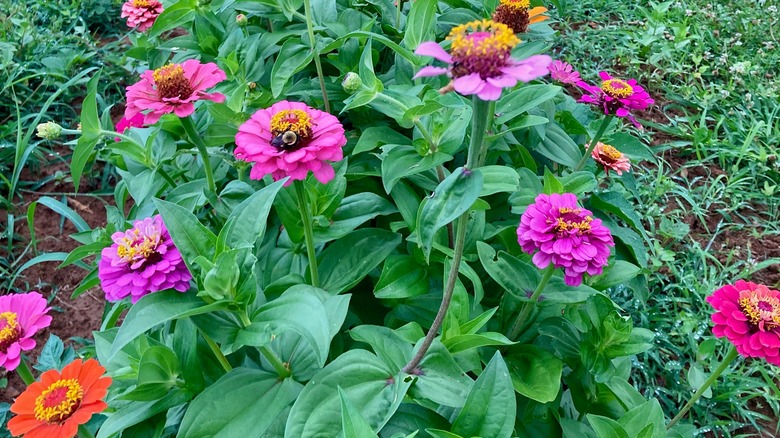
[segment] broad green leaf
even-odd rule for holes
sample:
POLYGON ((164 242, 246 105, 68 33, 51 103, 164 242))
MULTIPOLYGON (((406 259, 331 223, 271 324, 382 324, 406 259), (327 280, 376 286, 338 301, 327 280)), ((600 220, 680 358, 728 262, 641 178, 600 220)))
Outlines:
POLYGON ((513 347, 505 359, 507 364, 515 391, 527 397, 540 403, 547 403, 555 400, 561 388, 561 381, 563 362, 557 357, 546 350, 532 345, 525 344, 513 347))
POLYGON ((436 232, 468 211, 477 199, 482 190, 483 181, 481 173, 473 171, 460 167, 440 183, 422 208, 418 221, 417 230, 419 234, 422 249, 426 259, 429 257, 436 232))
POLYGON ((216 237, 211 231, 201 224, 195 215, 178 205, 155 198, 154 202, 162 217, 163 221, 183 259, 186 263, 191 273, 195 272, 193 262, 198 256, 202 256, 211 261, 215 255, 216 237))
POLYGON ((181 0, 166 9, 156 18, 152 27, 148 32, 148 38, 154 38, 159 36, 164 32, 192 22, 196 13, 195 5, 189 0, 181 0))
POLYGON ((411 144, 411 139, 391 128, 386 126, 376 126, 367 128, 363 130, 352 152, 353 156, 363 152, 369 152, 385 144, 397 144, 404 145, 411 144))
POLYGON ((342 389, 374 431, 380 430, 395 412, 411 384, 411 378, 408 382, 401 375, 394 375, 392 370, 376 356, 365 350, 350 350, 340 356, 315 375, 304 388, 294 405, 288 418, 285 433, 285 438, 336 437, 342 432, 341 411, 338 388, 342 389))
POLYGON ((170 392, 158 400, 154 401, 140 402, 131 402, 123 406, 115 412, 108 414, 109 418, 101 425, 96 438, 110 438, 130 427, 145 421, 159 413, 163 412, 187 402, 192 397, 187 393, 178 389, 170 392))
POLYGON ((413 350, 412 345, 391 329, 381 326, 365 325, 361 325, 351 329, 349 332, 350 336, 356 341, 363 342, 369 344, 374 352, 379 357, 389 366, 395 370, 400 371, 411 358, 413 350))
POLYGON ((513 193, 519 190, 519 176, 516 170, 508 166, 490 165, 475 169, 483 175, 483 186, 479 197, 488 196, 497 193, 513 193))
POLYGON ((274 200, 282 185, 287 180, 283 179, 272 184, 260 190, 245 200, 234 209, 227 221, 225 227, 220 233, 226 235, 225 242, 229 248, 238 248, 242 243, 253 245, 258 238, 261 238, 265 230, 267 218, 270 212, 274 200))
POLYGON ((87 94, 82 104, 82 109, 80 122, 82 126, 82 134, 78 141, 72 157, 71 166, 71 173, 76 193, 79 189, 81 175, 88 160, 99 140, 101 127, 98 114, 96 98, 98 85, 101 72, 99 70, 87 84, 87 94))
POLYGON ((381 229, 371 228, 364 228, 353 232, 329 245, 319 256, 319 272, 321 284, 321 288, 333 294, 338 294, 349 290, 359 282, 372 270, 385 260, 401 242, 401 235, 381 229))
POLYGON ((418 263, 416 259, 412 256, 406 255, 391 255, 387 259, 380 277, 374 289, 374 293, 377 298, 384 299, 399 299, 428 294, 429 290, 428 274, 426 269, 418 263))
POLYGON ((505 290, 510 293, 519 298, 527 298, 536 288, 540 280, 538 269, 530 265, 503 251, 497 253, 494 249, 484 242, 477 242, 477 247, 480 261, 488 274, 505 290))
POLYGON ((339 386, 338 390, 341 406, 342 426, 344 438, 376 438, 377 434, 372 429, 367 421, 349 400, 343 390, 339 386))
POLYGON ((630 437, 622 426, 616 421, 609 418, 598 415, 588 414, 587 418, 592 428, 595 430, 597 438, 638 438, 636 437, 630 437))
POLYGON ((384 198, 374 193, 368 192, 360 192, 342 199, 341 203, 332 215, 326 229, 315 225, 314 233, 315 241, 319 242, 340 239, 348 234, 364 223, 381 215, 389 215, 398 211, 394 205, 384 198))
POLYGON ((584 153, 562 128, 557 123, 551 122, 547 127, 544 139, 534 148, 540 154, 553 161, 569 167, 574 168, 584 153))
POLYGON ((387 152, 382 157, 382 164, 381 168, 382 180, 386 193, 390 193, 396 184, 403 178, 418 174, 435 168, 435 167, 451 160, 452 156, 441 152, 437 152, 429 155, 421 156, 413 147, 404 145, 393 145, 386 148, 387 152))
POLYGON ((490 332, 483 332, 485 333, 473 334, 461 334, 447 338, 443 343, 447 348, 453 354, 485 346, 505 346, 514 344, 515 343, 500 333, 490 332))
POLYGON ((36 363, 33 368, 39 371, 43 372, 54 369, 60 371, 66 365, 73 361, 76 357, 74 349, 70 346, 65 348, 61 339, 54 334, 50 334, 48 339, 41 352, 36 363))
POLYGON ((665 423, 664 414, 657 399, 652 399, 630 410, 619 419, 618 423, 622 425, 630 437, 640 437, 644 431, 650 430, 650 432, 645 432, 644 438, 666 438, 665 423))
POLYGON ((312 15, 314 22, 320 25, 327 23, 334 22, 338 20, 336 2, 329 0, 311 0, 311 5, 312 15))
POLYGON ((641 142, 636 136, 626 133, 619 132, 611 134, 603 140, 603 142, 609 144, 636 161, 645 160, 655 162, 656 160, 655 156, 650 148, 641 142))
POLYGON ((507 367, 499 352, 496 353, 473 385, 463 408, 453 424, 451 431, 465 437, 479 437, 508 438, 512 436, 516 415, 516 399, 507 367))
MULTIPOLYGON (((381 437, 408 437, 407 433, 411 431, 421 431, 433 428, 442 429, 450 427, 450 423, 440 415, 433 411, 417 404, 409 403, 402 403, 396 412, 381 431, 381 437)), ((425 433, 418 436, 424 437, 425 433)), ((413 434, 418 432, 412 432, 413 434)))
POLYGON ((182 438, 231 438, 235 437, 248 438, 260 438, 268 428, 296 398, 302 389, 302 385, 289 378, 281 381, 277 375, 254 369, 244 368, 237 368, 226 374, 200 394, 191 402, 183 419, 177 437, 182 438))
POLYGON ((457 363, 452 354, 436 338, 418 367, 420 372, 409 393, 412 398, 428 400, 439 405, 460 408, 464 405, 474 382, 457 363))
POLYGON ((614 260, 605 268, 603 274, 595 277, 595 281, 591 285, 597 289, 602 290, 612 286, 625 283, 632 279, 641 273, 642 269, 628 262, 621 260, 614 260))
POLYGON ((593 191, 598 187, 598 183, 593 173, 586 171, 581 171, 579 172, 575 172, 561 177, 560 180, 563 185, 563 193, 573 193, 579 197, 585 194, 593 191))
POLYGON ((143 352, 138 367, 138 372, 137 387, 132 391, 122 397, 123 399, 141 401, 150 401, 158 399, 162 397, 170 391, 177 383, 177 378, 180 373, 180 366, 179 361, 174 352, 165 346, 151 346, 143 352))
POLYGON ((285 41, 280 50, 277 56, 277 60, 273 65, 271 72, 271 89, 274 97, 280 97, 284 88, 292 76, 303 69, 313 60, 312 49, 305 45, 301 44, 297 38, 292 38, 285 41))
POLYGON ((433 40, 436 26, 436 16, 438 0, 417 0, 411 4, 411 10, 407 18, 407 22, 403 40, 403 43, 406 48, 413 50, 417 48, 421 42, 426 41, 433 40))
POLYGON ((498 103, 496 111, 500 116, 496 118, 496 123, 503 124, 508 122, 523 113, 538 106, 542 103, 552 99, 560 93, 561 87, 550 85, 526 85, 504 96, 498 103))

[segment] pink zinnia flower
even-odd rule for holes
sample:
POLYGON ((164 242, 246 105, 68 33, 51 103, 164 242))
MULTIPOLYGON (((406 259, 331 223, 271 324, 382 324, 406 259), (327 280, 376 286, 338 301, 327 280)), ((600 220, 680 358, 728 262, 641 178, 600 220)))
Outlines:
POLYGON ((187 117, 195 111, 194 102, 201 100, 209 100, 220 103, 226 99, 222 93, 207 93, 205 90, 226 79, 226 74, 213 63, 202 64, 197 60, 188 60, 180 64, 169 64, 155 70, 148 70, 141 74, 141 81, 127 88, 127 104, 125 112, 125 119, 131 119, 140 113, 145 112, 143 123, 149 125, 156 123, 163 114, 174 113, 180 117, 187 117))
POLYGON ((156 19, 163 11, 163 6, 158 0, 129 0, 122 5, 121 18, 127 18, 127 26, 131 28, 137 28, 138 31, 143 32, 151 27, 156 19))
POLYGON ((579 72, 573 69, 573 65, 559 60, 554 60, 548 67, 552 79, 565 84, 575 84, 581 80, 579 72))
POLYGON ((47 301, 38 291, 21 294, 15 294, 0 296, 0 365, 10 371, 16 369, 21 360, 21 351, 31 350, 37 345, 32 337, 40 330, 49 326, 53 317, 46 314, 50 309, 47 305, 47 301))
MULTIPOLYGON (((631 166, 629 158, 612 146, 598 141, 591 154, 593 159, 598 163, 602 165, 607 175, 610 169, 614 171, 621 176, 623 171, 629 171, 631 166)), ((586 150, 591 145, 587 144, 585 146, 586 150)))
POLYGON ((715 324, 713 331, 716 337, 725 337, 735 345, 738 353, 746 357, 756 357, 765 358, 769 363, 780 366, 780 292, 759 284, 739 280, 734 284, 721 287, 706 299, 717 311, 712 316, 712 320, 715 324))
POLYGON ((268 108, 256 111, 249 120, 240 126, 236 138, 235 156, 240 160, 254 163, 250 173, 252 179, 261 179, 270 173, 275 181, 290 176, 285 186, 291 184, 292 180, 304 180, 310 170, 323 185, 333 179, 335 175, 334 170, 329 162, 338 161, 343 158, 342 148, 347 142, 342 125, 335 116, 309 107, 304 103, 281 101, 268 108))
POLYGON ((611 114, 628 118, 635 126, 640 127, 640 125, 628 110, 644 110, 655 102, 644 89, 638 85, 636 79, 631 79, 627 81, 611 77, 608 73, 602 71, 599 74, 602 80, 601 86, 593 86, 583 81, 579 81, 575 84, 589 93, 582 96, 580 101, 592 104, 601 107, 605 114, 611 114))
POLYGON ((423 42, 415 51, 416 55, 429 56, 451 65, 447 68, 428 66, 420 70, 414 78, 446 74, 452 78, 451 87, 463 96, 475 94, 482 100, 498 100, 503 88, 514 87, 518 81, 528 82, 548 74, 547 67, 552 59, 546 55, 536 55, 520 61, 511 58, 511 51, 520 41, 507 25, 489 20, 483 20, 472 22, 453 28, 447 39, 452 41, 449 54, 441 46, 434 42, 423 42))
POLYGON ((577 286, 581 284, 584 273, 591 275, 601 274, 603 268, 607 263, 614 242, 610 232, 602 223, 600 219, 593 218, 591 212, 578 206, 576 195, 569 193, 564 194, 540 194, 521 216, 521 221, 517 230, 518 242, 525 253, 534 254, 532 259, 537 268, 544 269, 551 263, 557 268, 563 268, 565 283, 571 286, 577 286))
POLYGON ((122 232, 117 232, 112 235, 113 244, 103 249, 98 266, 98 275, 107 300, 114 302, 131 295, 133 304, 147 294, 172 288, 180 292, 186 292, 190 287, 191 275, 186 266, 179 251, 174 244, 160 215, 136 221, 132 229, 122 232))
MULTIPOLYGON (((117 123, 115 128, 116 132, 123 133, 128 129, 132 127, 144 127, 144 116, 142 113, 138 113, 130 119, 123 117, 117 123)), ((115 141, 117 142, 121 141, 120 137, 115 137, 115 141)))

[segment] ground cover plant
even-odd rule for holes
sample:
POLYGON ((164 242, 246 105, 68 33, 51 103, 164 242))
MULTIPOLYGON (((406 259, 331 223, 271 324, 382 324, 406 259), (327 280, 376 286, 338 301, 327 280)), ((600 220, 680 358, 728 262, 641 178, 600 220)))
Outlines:
MULTIPOLYGON (((696 259, 678 261, 670 245, 686 235, 681 215, 671 215, 657 227, 651 211, 668 187, 632 172, 643 159, 664 170, 642 125, 688 137, 652 115, 653 105, 668 105, 639 66, 653 64, 646 51, 624 53, 637 70, 566 52, 577 40, 562 40, 553 27, 586 37, 571 25, 588 9, 554 1, 555 11, 522 1, 344 1, 164 2, 132 0, 121 6, 132 46, 125 53, 137 68, 121 103, 102 100, 105 72, 91 72, 77 133, 70 170, 76 189, 98 153, 119 175, 105 225, 72 235, 82 245, 64 259, 63 266, 80 264, 89 270, 74 296, 96 286, 105 293, 106 311, 93 345, 76 352, 52 335, 35 367, 39 382, 21 354, 34 346, 31 336, 52 323, 45 298, 34 292, 1 297, 0 366, 16 371, 30 386, 11 406, 10 434, 32 436, 343 436, 347 437, 690 436, 706 433, 728 434, 741 424, 721 407, 756 386, 754 378, 725 391, 712 383, 734 379, 723 371, 745 368, 773 385, 768 363, 777 365, 780 342, 780 292, 764 285, 739 280, 758 268, 710 277, 679 298, 658 280, 671 272, 680 287, 697 279, 696 259), (687 315, 683 329, 658 314, 669 304, 698 310, 687 315), (116 125, 106 111, 112 103, 125 106, 124 117, 116 125), (689 383, 659 384, 658 376, 680 380, 685 367, 689 383), (715 338, 706 334, 711 311, 715 338)), ((704 116, 692 149, 706 154, 708 119, 704 116)), ((47 124, 37 131, 45 138, 62 134, 47 124)))

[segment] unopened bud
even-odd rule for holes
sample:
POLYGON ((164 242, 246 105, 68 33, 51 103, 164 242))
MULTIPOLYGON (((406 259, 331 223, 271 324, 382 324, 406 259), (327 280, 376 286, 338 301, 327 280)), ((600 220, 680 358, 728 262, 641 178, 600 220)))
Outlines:
POLYGON ((352 72, 348 72, 345 76, 342 82, 342 86, 345 92, 352 94, 360 90, 363 85, 362 81, 358 74, 352 72))
POLYGON ((59 138, 62 133, 62 127, 56 123, 51 121, 37 125, 37 137, 51 140, 59 138))
POLYGON ((249 82, 247 85, 250 90, 254 90, 257 86, 257 83, 255 82, 249 82))
POLYGON ((243 14, 238 14, 235 19, 237 24, 240 26, 244 26, 246 25, 248 20, 246 16, 243 14))

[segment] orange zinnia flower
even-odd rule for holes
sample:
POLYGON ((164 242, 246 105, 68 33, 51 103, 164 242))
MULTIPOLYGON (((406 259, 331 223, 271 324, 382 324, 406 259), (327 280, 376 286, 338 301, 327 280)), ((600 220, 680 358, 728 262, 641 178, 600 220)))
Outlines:
POLYGON ((64 367, 61 373, 56 370, 49 370, 42 374, 39 381, 32 384, 18 397, 10 409, 16 415, 8 423, 8 428, 13 436, 23 435, 27 438, 72 438, 77 434, 79 425, 87 423, 94 414, 102 411, 108 406, 103 400, 112 381, 110 377, 104 376, 106 370, 94 358, 84 362, 78 359, 64 367))
POLYGON ((529 0, 500 0, 500 3, 497 7, 493 15, 493 20, 506 25, 512 29, 516 33, 525 33, 528 29, 529 25, 547 20, 549 17, 543 14, 547 12, 547 8, 539 6, 531 8, 529 0))

